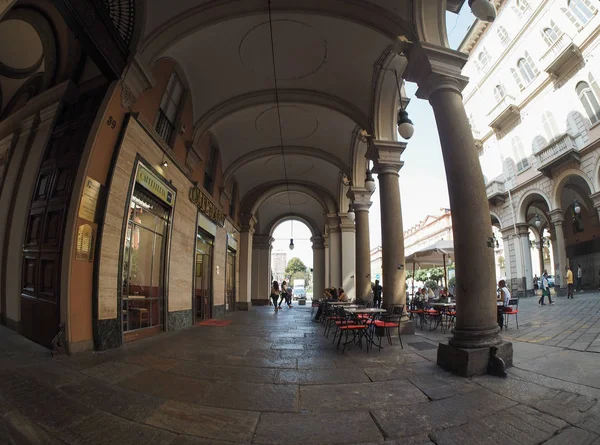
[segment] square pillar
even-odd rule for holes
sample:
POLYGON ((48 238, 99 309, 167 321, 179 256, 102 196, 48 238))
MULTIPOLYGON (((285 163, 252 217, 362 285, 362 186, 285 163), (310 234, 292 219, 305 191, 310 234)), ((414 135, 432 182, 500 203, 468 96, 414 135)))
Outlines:
POLYGON ((350 301, 354 300, 356 296, 355 289, 355 268, 356 270, 355 255, 356 248, 355 239, 355 228, 354 223, 347 218, 345 214, 341 214, 341 223, 340 227, 341 233, 341 273, 342 277, 341 281, 341 285, 350 301))
POLYGON ((236 310, 249 310, 251 303, 252 273, 252 251, 254 228, 257 221, 255 217, 251 214, 242 214, 241 219, 240 246, 240 257, 239 261, 240 279, 239 283, 240 289, 239 295, 236 304, 236 310))

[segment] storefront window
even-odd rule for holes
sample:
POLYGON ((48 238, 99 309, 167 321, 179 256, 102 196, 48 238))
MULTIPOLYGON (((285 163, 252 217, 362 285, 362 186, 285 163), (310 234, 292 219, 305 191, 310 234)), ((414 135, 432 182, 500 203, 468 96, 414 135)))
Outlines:
POLYGON ((213 240, 209 235, 199 229, 196 244, 196 265, 195 272, 196 276, 195 291, 195 302, 196 320, 204 320, 212 317, 212 262, 213 240))
POLYGON ((124 331, 129 331, 159 326, 163 326, 164 290, 164 258, 166 237, 170 210, 157 199, 137 184, 129 208, 128 222, 123 257, 122 323, 124 331))

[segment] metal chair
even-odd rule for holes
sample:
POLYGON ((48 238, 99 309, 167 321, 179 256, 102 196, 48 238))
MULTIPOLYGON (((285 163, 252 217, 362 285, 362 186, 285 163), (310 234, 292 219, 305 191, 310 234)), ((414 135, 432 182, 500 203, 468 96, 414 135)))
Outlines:
POLYGON ((510 299, 508 304, 509 305, 504 308, 503 312, 504 318, 504 326, 506 330, 508 327, 508 320, 510 315, 514 315, 515 316, 516 326, 518 330, 518 305, 519 301, 518 298, 516 299, 510 299))

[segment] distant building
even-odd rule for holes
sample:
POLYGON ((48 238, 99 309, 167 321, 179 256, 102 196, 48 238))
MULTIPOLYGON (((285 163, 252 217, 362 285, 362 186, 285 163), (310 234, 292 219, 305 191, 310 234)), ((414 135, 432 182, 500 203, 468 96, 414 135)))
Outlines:
POLYGON ((378 278, 382 284, 383 283, 382 276, 382 246, 378 246, 370 250, 371 268, 371 282, 374 282, 378 278))
POLYGON ((450 209, 442 208, 439 215, 427 215, 425 219, 404 232, 405 256, 409 256, 416 251, 429 246, 441 240, 453 240, 451 213, 450 209))
POLYGON ((287 252, 273 252, 271 262, 272 266, 273 280, 280 282, 285 280, 285 271, 287 264, 287 252))

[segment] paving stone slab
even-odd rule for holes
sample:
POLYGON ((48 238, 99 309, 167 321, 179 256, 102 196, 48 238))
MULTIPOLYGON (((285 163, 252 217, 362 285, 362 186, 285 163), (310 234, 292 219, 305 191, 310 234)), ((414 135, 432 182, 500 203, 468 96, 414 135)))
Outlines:
POLYGON ((154 370, 148 370, 121 381, 118 385, 129 390, 152 395, 166 399, 176 400, 184 402, 201 402, 206 394, 212 386, 213 382, 206 380, 201 380, 192 378, 154 370))
POLYGON ((122 359, 124 362, 141 366, 148 369, 153 369, 161 371, 168 371, 178 365, 180 362, 179 360, 153 355, 131 355, 133 356, 128 356, 122 359))
POLYGON ((590 409, 586 414, 576 425, 594 433, 600 435, 600 401, 595 406, 590 409))
POLYGON ((530 408, 518 406, 493 415, 473 421, 463 425, 449 428, 442 431, 433 432, 430 437, 438 445, 461 445, 474 442, 478 445, 531 445, 538 444, 552 437, 557 431, 566 426, 564 422, 530 408))
POLYGON ((30 419, 20 413, 13 411, 0 418, 0 444, 15 445, 62 445, 63 443, 56 439, 30 419))
POLYGON ((182 435, 178 435, 175 439, 170 445, 250 445, 250 442, 244 443, 228 442, 217 440, 201 438, 190 436, 182 435))
POLYGON ((109 361, 81 371, 85 375, 110 383, 116 383, 129 377, 142 372, 147 369, 138 365, 113 361, 109 361))
POLYGON ((569 350, 559 351, 540 358, 525 362, 519 367, 548 376, 566 380, 600 389, 600 366, 598 366, 598 355, 584 352, 569 350), (576 373, 573 365, 575 362, 577 364, 576 373))
POLYGON ((244 382, 271 383, 276 381, 277 369, 273 368, 264 368, 237 366, 231 366, 209 365, 193 362, 182 362, 169 371, 172 373, 205 380, 237 381, 244 382))
POLYGON ((74 423, 80 422, 91 415, 93 411, 60 391, 48 385, 43 384, 32 378, 15 372, 0 374, 0 394, 8 404, 26 415, 44 427, 50 430, 58 430, 74 423))
POLYGON ((325 357, 317 357, 313 358, 298 358, 298 369, 332 369, 337 368, 336 362, 333 358, 325 357))
POLYGON ((408 364, 403 366, 369 367, 364 369, 364 371, 372 381, 388 381, 402 379, 415 375, 446 373, 446 371, 434 363, 427 361, 424 362, 408 364))
POLYGON ((60 432, 61 439, 70 445, 128 445, 139 444, 168 445, 175 439, 175 434, 164 430, 129 421, 109 414, 100 413, 91 417, 85 421, 74 425, 60 432))
POLYGON ((422 392, 407 380, 398 380, 390 382, 326 385, 312 385, 300 387, 301 412, 338 412, 355 410, 390 409, 398 406, 426 402, 427 398, 422 392))
POLYGON ((563 445, 567 444, 588 445, 600 445, 600 437, 597 435, 575 427, 569 427, 543 444, 546 445, 563 445))
POLYGON ((472 391, 478 390, 482 387, 466 379, 447 373, 437 374, 413 375, 408 378, 409 381, 429 397, 434 400, 438 400, 450 397, 455 395, 472 391))
POLYGON ((368 412, 358 411, 343 414, 331 413, 314 415, 310 414, 288 414, 283 420, 281 415, 270 413, 262 414, 254 438, 253 444, 294 445, 303 445, 344 444, 378 442, 383 440, 382 435, 368 412))
POLYGON ((228 357, 221 364, 232 366, 241 366, 261 368, 274 368, 297 369, 297 360, 293 358, 263 359, 258 357, 228 357))
POLYGON ((215 382, 211 389, 205 396, 201 404, 209 406, 267 412, 298 412, 298 387, 295 385, 281 385, 235 382, 215 382))
POLYGON ((591 408, 598 402, 593 398, 567 391, 548 388, 535 383, 511 378, 505 379, 499 379, 489 376, 482 376, 473 379, 479 384, 502 396, 523 404, 530 406, 544 412, 572 423, 580 421, 591 408))
POLYGON ((166 401, 162 399, 123 388, 102 383, 91 379, 86 379, 88 380, 61 387, 62 391, 87 406, 91 407, 137 422, 143 422, 161 405, 166 401))
POLYGON ((410 405, 390 410, 373 410, 372 412, 381 427, 389 438, 396 439, 460 425, 481 417, 486 416, 515 405, 516 403, 486 390, 480 390, 437 401, 410 405))
POLYGON ((280 370, 277 379, 278 383, 284 383, 304 385, 336 384, 349 383, 358 383, 369 382, 368 378, 362 370, 358 369, 347 369, 343 370, 333 369, 311 369, 307 370, 280 370))
MULTIPOLYGON (((250 443, 260 416, 258 412, 243 411, 196 405, 182 402, 168 401, 157 410, 152 416, 147 419, 146 424, 172 431, 177 433, 211 439, 235 442, 250 443)), ((283 416, 279 415, 280 421, 283 416)))

